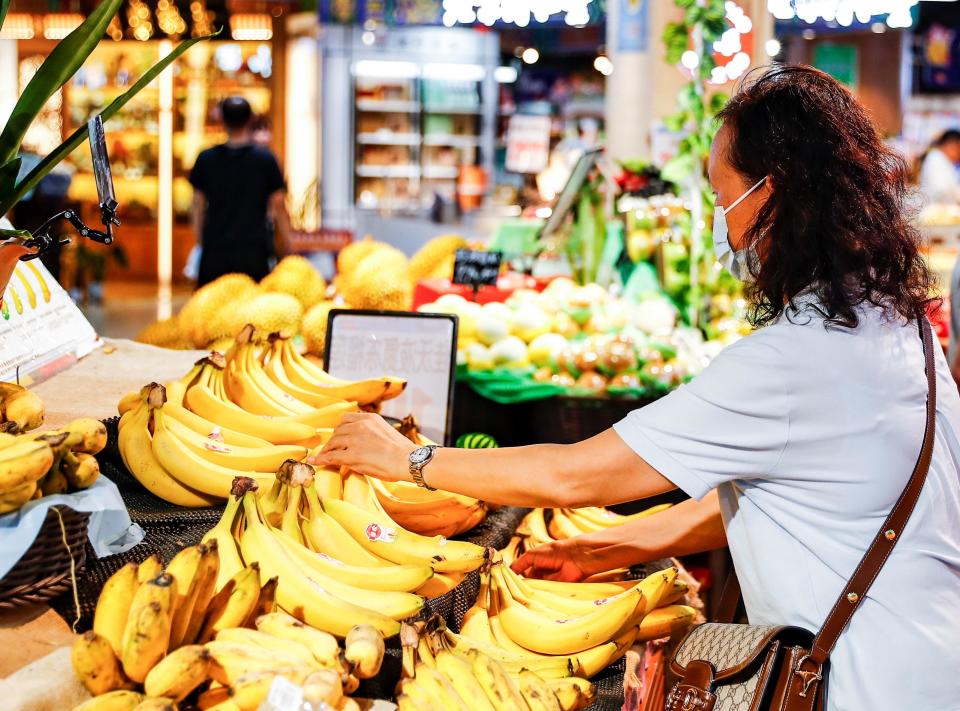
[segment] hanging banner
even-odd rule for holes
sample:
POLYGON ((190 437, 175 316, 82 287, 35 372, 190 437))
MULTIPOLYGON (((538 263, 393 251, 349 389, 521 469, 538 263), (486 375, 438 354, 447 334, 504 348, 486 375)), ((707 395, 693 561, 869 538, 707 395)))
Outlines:
POLYGON ((419 25, 442 25, 443 6, 440 0, 388 0, 390 4, 388 11, 388 22, 392 25, 400 26, 419 25))
POLYGON ((617 4, 617 15, 616 52, 646 52, 648 48, 649 22, 649 0, 614 0, 617 4))

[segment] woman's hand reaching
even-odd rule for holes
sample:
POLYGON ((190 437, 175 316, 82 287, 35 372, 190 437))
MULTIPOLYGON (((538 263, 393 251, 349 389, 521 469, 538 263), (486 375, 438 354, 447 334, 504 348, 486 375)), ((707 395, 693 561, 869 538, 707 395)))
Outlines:
POLYGON ((320 466, 340 467, 345 466, 354 472, 390 481, 409 480, 409 454, 418 447, 401 434, 379 415, 368 413, 347 413, 321 452, 308 459, 308 463, 320 466))
POLYGON ((568 582, 579 582, 599 571, 597 567, 598 563, 592 547, 575 537, 541 545, 523 554, 511 566, 514 571, 527 577, 568 582))

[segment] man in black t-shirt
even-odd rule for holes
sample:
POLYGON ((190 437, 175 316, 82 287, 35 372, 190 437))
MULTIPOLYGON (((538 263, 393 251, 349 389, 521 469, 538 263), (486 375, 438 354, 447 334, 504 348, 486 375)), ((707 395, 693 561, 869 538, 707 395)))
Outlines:
POLYGON ((222 118, 228 133, 228 141, 200 153, 188 179, 194 188, 193 226, 202 249, 197 286, 201 286, 226 273, 242 272, 259 281, 269 272, 269 261, 276 253, 273 230, 268 217, 273 219, 281 236, 285 236, 288 225, 288 217, 284 203, 285 183, 277 160, 268 149, 253 143, 251 131, 252 111, 248 102, 239 96, 223 100, 221 107, 222 118))

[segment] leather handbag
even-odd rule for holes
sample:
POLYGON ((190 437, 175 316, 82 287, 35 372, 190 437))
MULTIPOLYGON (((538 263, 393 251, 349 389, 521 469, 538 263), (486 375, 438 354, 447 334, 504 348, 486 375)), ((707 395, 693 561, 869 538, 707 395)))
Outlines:
POLYGON ((896 544, 909 519, 922 490, 932 457, 936 406, 936 376, 931 328, 924 314, 917 318, 923 347, 928 388, 925 430, 920 454, 908 483, 821 627, 816 634, 798 627, 730 624, 739 599, 739 587, 732 575, 718 617, 726 622, 707 623, 691 630, 680 644, 671 661, 671 669, 680 679, 667 697, 665 711, 823 711, 826 705, 830 653, 896 544))

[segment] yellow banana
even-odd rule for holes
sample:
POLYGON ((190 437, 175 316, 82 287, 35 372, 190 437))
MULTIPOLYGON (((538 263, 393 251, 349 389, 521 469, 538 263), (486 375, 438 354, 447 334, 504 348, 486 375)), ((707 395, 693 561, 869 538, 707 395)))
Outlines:
POLYGON ((526 515, 517 530, 517 534, 527 538, 527 545, 528 549, 554 540, 548 531, 544 517, 544 510, 540 508, 536 508, 526 515))
MULTIPOLYGON (((38 487, 38 482, 32 481, 0 494, 0 514, 8 513, 19 509, 33 498, 37 498, 37 494, 46 495, 53 493, 64 493, 66 490, 66 485, 55 491, 45 492, 38 487)), ((60 477, 57 481, 62 480, 65 485, 66 480, 59 471, 51 473, 60 477)), ((48 478, 42 480, 45 483, 48 478)))
POLYGON ((548 532, 554 539, 561 540, 575 537, 589 531, 580 528, 565 514, 563 509, 552 509, 552 518, 548 528, 548 532))
POLYGON ((71 660, 75 674, 90 694, 97 696, 116 690, 132 688, 132 684, 124 675, 119 662, 108 640, 93 631, 89 631, 76 639, 71 650, 71 660))
POLYGON ((423 685, 440 704, 446 709, 458 709, 462 711, 469 711, 469 707, 446 677, 433 668, 421 664, 417 666, 416 674, 417 685, 423 685))
POLYGON ((359 543, 334 519, 324 511, 313 487, 304 487, 304 493, 308 506, 308 517, 301 523, 306 544, 315 552, 325 554, 351 565, 369 567, 390 567, 396 564, 371 553, 359 543))
POLYGON ((118 414, 122 416, 123 415, 139 406, 142 400, 139 392, 130 392, 122 396, 118 404, 118 414))
POLYGON ((510 674, 518 673, 522 669, 530 669, 545 679, 564 678, 583 673, 577 656, 558 656, 540 655, 530 652, 522 654, 507 651, 499 646, 483 644, 465 636, 446 631, 444 635, 444 643, 448 649, 458 655, 466 658, 470 650, 475 650, 495 660, 510 674))
POLYGON ((257 672, 240 677, 233 685, 230 690, 229 700, 243 711, 256 711, 267 698, 274 681, 279 676, 300 687, 315 670, 309 667, 292 667, 273 671, 257 672))
POLYGON ((387 377, 360 381, 348 381, 334 378, 299 354, 292 343, 288 341, 281 352, 282 363, 290 381, 305 389, 325 396, 355 401, 362 405, 374 404, 397 397, 402 393, 406 386, 406 381, 398 378, 387 377))
POLYGON ((167 653, 170 635, 173 582, 172 576, 163 574, 140 586, 132 601, 122 641, 122 661, 124 673, 132 680, 139 683, 143 682, 147 674, 167 653))
POLYGON ((165 418, 164 422, 166 427, 195 453, 213 464, 242 471, 257 471, 272 472, 277 470, 283 462, 289 459, 300 460, 306 456, 306 448, 294 445, 276 445, 268 444, 262 447, 252 448, 230 445, 216 439, 202 436, 172 418, 165 418))
POLYGON ((640 622, 639 629, 638 641, 645 641, 672 636, 677 633, 686 630, 694 621, 696 614, 694 608, 684 605, 671 605, 655 609, 647 614, 640 622))
POLYGON ((561 711, 557 697, 543 679, 533 672, 526 670, 521 670, 516 679, 519 690, 531 711, 561 711))
POLYGON ((313 706, 323 708, 324 703, 329 707, 336 708, 343 698, 345 690, 341 676, 335 669, 322 669, 310 675, 303 684, 304 700, 313 706))
POLYGON ((596 696, 596 688, 590 681, 580 678, 573 677, 566 679, 547 680, 547 684, 556 695, 562 711, 577 711, 589 707, 593 702, 596 696))
POLYGON ((229 428, 213 422, 174 402, 168 400, 164 407, 166 414, 173 419, 202 437, 216 441, 220 441, 231 446, 258 448, 270 446, 271 442, 264 439, 229 428))
POLYGON ((99 476, 100 472, 99 464, 96 458, 92 455, 80 452, 75 453, 67 451, 61 462, 61 470, 72 488, 76 490, 89 488, 99 476))
POLYGON ((135 691, 123 690, 117 690, 103 695, 97 696, 75 707, 72 711, 133 711, 144 699, 143 695, 135 691))
POLYGON ((264 615, 271 614, 277 610, 276 599, 276 589, 278 585, 278 578, 274 577, 267 580, 261 587, 256 606, 243 624, 243 628, 255 629, 255 623, 256 619, 264 615))
POLYGON ((14 383, 0 382, 0 420, 3 424, 5 429, 14 433, 22 433, 37 428, 44 422, 44 406, 42 401, 37 395, 26 388, 14 383))
POLYGON ((211 390, 209 370, 205 370, 198 382, 188 388, 184 400, 187 407, 195 413, 222 426, 245 434, 261 437, 274 444, 293 443, 311 438, 314 434, 315 428, 307 424, 280 417, 262 417, 248 412, 232 402, 220 398, 211 390))
POLYGON ((523 578, 523 582, 526 587, 536 590, 542 590, 573 599, 588 600, 592 601, 602 598, 615 596, 636 585, 637 581, 633 580, 604 582, 580 582, 574 583, 532 578, 523 578))
POLYGON ((466 575, 463 573, 435 573, 420 586, 413 591, 429 600, 433 599, 449 592, 462 582, 466 575))
POLYGON ((310 410, 310 406, 297 400, 291 395, 282 391, 263 374, 258 363, 250 357, 250 347, 246 345, 240 347, 233 357, 229 358, 222 374, 224 386, 230 399, 245 410, 254 414, 265 416, 284 417, 295 414, 304 414, 310 410), (261 383, 260 376, 266 381, 261 383))
POLYGON ((196 491, 223 499, 229 495, 234 478, 241 476, 249 476, 265 486, 274 479, 273 473, 239 471, 211 463, 193 452, 166 427, 164 413, 157 409, 154 413, 155 430, 152 443, 153 453, 160 465, 181 483, 196 491))
POLYGON ((219 565, 215 586, 215 592, 222 590, 229 580, 242 570, 243 564, 232 530, 238 513, 240 509, 240 500, 231 494, 227 500, 224 513, 216 525, 202 537, 202 543, 208 543, 214 540, 217 542, 219 565))
POLYGON ((99 596, 95 610, 92 630, 109 643, 118 659, 122 656, 124 630, 126 626, 131 605, 139 586, 138 575, 138 567, 136 563, 128 563, 116 571, 106 582, 99 596))
POLYGON ((153 698, 147 698, 135 707, 133 711, 178 711, 178 705, 174 700, 163 697, 157 697, 153 698))
MULTIPOLYGON (((196 642, 207 616, 207 612, 217 591, 216 587, 221 563, 219 538, 214 538, 202 543, 207 549, 202 555, 196 575, 197 583, 195 593, 192 598, 192 611, 182 640, 182 644, 192 644, 196 642)), ((236 548, 234 543, 232 546, 234 553, 236 548)))
POLYGON ((438 671, 447 678, 460 697, 471 711, 494 711, 494 708, 479 682, 473 674, 470 664, 449 650, 443 649, 436 656, 438 671))
POLYGON ((504 669, 498 662, 475 649, 471 649, 466 653, 470 660, 474 674, 489 699, 497 711, 513 711, 525 709, 527 706, 519 691, 504 669))
POLYGON ((202 711, 207 711, 212 708, 220 706, 219 711, 225 711, 225 707, 219 705, 232 703, 229 698, 230 688, 217 684, 198 695, 197 700, 197 707, 202 711))
POLYGON ((384 513, 364 510, 345 501, 325 500, 323 504, 325 511, 338 521, 356 541, 373 554, 400 564, 430 564, 436 572, 467 572, 480 566, 485 560, 486 551, 481 546, 461 541, 451 541, 441 536, 429 538, 402 529, 384 513))
POLYGON ((261 646, 248 645, 212 640, 205 645, 211 656, 210 673, 211 678, 226 686, 232 686, 241 678, 249 674, 272 671, 287 668, 302 668, 304 664, 297 655, 273 649, 268 655, 261 646))
POLYGON ((399 623, 381 613, 358 606, 331 593, 305 574, 285 550, 277 548, 275 541, 265 526, 250 524, 259 520, 255 495, 249 491, 244 498, 245 517, 248 524, 240 539, 240 546, 243 558, 248 564, 257 561, 268 577, 278 577, 277 602, 282 609, 301 615, 304 621, 313 626, 341 637, 355 624, 365 623, 373 625, 387 638, 399 633, 399 623))
POLYGON ((276 537, 283 539, 283 543, 289 543, 298 549, 303 548, 305 544, 300 524, 300 507, 302 495, 302 486, 289 486, 287 490, 287 499, 284 511, 281 516, 280 534, 276 537))
POLYGON ((216 640, 244 645, 254 645, 270 651, 278 651, 299 656, 304 666, 316 666, 317 662, 314 658, 311 650, 301 643, 297 641, 277 637, 267 634, 256 629, 238 628, 226 628, 219 631, 216 636, 216 640))
POLYGON ((260 574, 258 562, 253 561, 232 579, 212 600, 209 607, 205 624, 199 636, 200 643, 214 638, 219 630, 242 625, 256 607, 260 590, 260 574))
POLYGON ((401 682, 401 693, 400 698, 407 699, 405 705, 418 711, 447 711, 441 700, 437 698, 433 688, 427 685, 424 681, 414 678, 406 679, 401 682))
POLYGON ((587 678, 591 678, 607 667, 619 660, 633 644, 638 634, 638 628, 634 626, 629 628, 613 641, 598 646, 580 653, 576 655, 580 668, 578 675, 587 678))
POLYGON ((8 492, 38 480, 45 475, 54 463, 54 452, 52 446, 45 441, 25 438, 0 450, 0 492, 8 492))
POLYGON ((314 407, 321 407, 340 399, 321 394, 301 387, 290 380, 283 366, 281 352, 284 344, 278 340, 273 343, 268 362, 264 365, 264 371, 269 379, 284 392, 288 393, 303 402, 314 407))
MULTIPOLYGON (((190 620, 193 614, 193 608, 200 581, 197 576, 202 556, 207 550, 206 544, 187 547, 178 552, 171 560, 165 571, 174 578, 172 598, 172 616, 170 642, 169 646, 170 650, 177 649, 183 643, 190 620)), ((152 697, 157 694, 147 694, 152 697)))
POLYGON ((181 647, 167 655, 148 672, 144 682, 144 689, 148 697, 166 697, 178 702, 185 698, 209 678, 210 652, 201 645, 189 645, 181 647))
POLYGON ((368 679, 376 676, 381 667, 385 651, 384 637, 375 629, 367 625, 357 625, 348 632, 345 639, 345 658, 352 666, 353 673, 360 679, 368 679))
POLYGON ((79 418, 70 422, 60 430, 41 433, 45 435, 62 433, 67 435, 67 439, 64 443, 66 447, 75 452, 94 455, 102 451, 107 443, 107 433, 106 426, 98 420, 91 418, 79 418))
POLYGON ((163 564, 162 560, 158 554, 153 554, 140 563, 137 570, 137 579, 139 583, 143 583, 160 575, 163 571, 163 564))
POLYGON ((339 645, 335 637, 328 633, 306 625, 301 621, 284 612, 277 612, 257 618, 256 625, 258 630, 272 637, 297 643, 309 649, 317 663, 325 667, 336 666, 340 651, 339 645))
POLYGON ((149 491, 156 496, 170 503, 185 507, 207 507, 216 503, 217 498, 197 491, 183 484, 168 473, 153 454, 152 439, 148 426, 150 411, 146 405, 141 405, 132 415, 131 419, 119 431, 118 446, 124 463, 133 476, 149 491))

